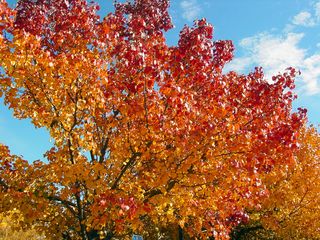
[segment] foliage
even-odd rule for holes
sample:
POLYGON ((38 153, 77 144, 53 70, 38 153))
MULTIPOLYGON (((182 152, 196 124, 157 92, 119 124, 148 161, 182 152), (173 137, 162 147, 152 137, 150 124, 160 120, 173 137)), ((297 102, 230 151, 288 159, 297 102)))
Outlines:
POLYGON ((300 146, 295 155, 295 164, 288 167, 286 171, 283 171, 281 176, 273 174, 268 175, 265 180, 270 196, 263 201, 260 211, 252 211, 250 224, 238 227, 235 232, 235 239, 245 239, 320 239, 320 225, 319 221, 320 211, 320 161, 320 136, 314 127, 302 128, 299 138, 299 142, 300 146))
POLYGON ((204 20, 195 21, 194 27, 183 27, 177 47, 168 47, 163 34, 172 27, 168 11, 169 2, 165 0, 140 0, 115 4, 115 11, 100 21, 96 11, 97 5, 81 0, 20 0, 16 9, 10 9, 4 0, 0 0, 0 58, 3 71, 0 80, 0 93, 17 118, 30 118, 35 126, 46 128, 54 142, 54 147, 45 153, 48 162, 35 161, 31 163, 11 154, 6 146, 1 146, 0 170, 2 211, 10 210, 13 206, 20 210, 25 220, 22 224, 28 225, 36 223, 36 228, 55 239, 92 239, 100 234, 106 238, 117 237, 124 239, 134 232, 143 234, 149 222, 155 225, 179 225, 191 236, 202 238, 212 235, 217 239, 227 239, 231 228, 248 219, 244 209, 255 206, 267 192, 263 180, 267 174, 280 172, 294 160, 293 152, 296 148, 296 136, 305 118, 305 109, 293 114, 291 104, 295 97, 291 91, 294 87, 295 70, 291 69, 267 82, 260 67, 247 75, 241 75, 234 72, 223 73, 224 64, 232 59, 233 46, 231 41, 212 41, 213 27, 204 20))
POLYGON ((19 227, 19 221, 23 221, 18 211, 12 211, 8 213, 6 213, 6 217, 4 214, 0 214, 0 239, 3 240, 41 240, 46 238, 42 235, 36 232, 33 228, 24 230, 19 227))

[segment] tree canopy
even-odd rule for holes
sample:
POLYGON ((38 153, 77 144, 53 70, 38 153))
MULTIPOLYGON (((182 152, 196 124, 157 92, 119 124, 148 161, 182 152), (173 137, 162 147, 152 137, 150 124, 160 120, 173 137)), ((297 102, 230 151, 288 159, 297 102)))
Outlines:
POLYGON ((232 60, 234 48, 231 41, 213 40, 213 27, 204 19, 195 21, 193 27, 186 26, 181 30, 178 46, 168 46, 163 33, 173 28, 168 12, 169 0, 138 0, 115 4, 115 10, 100 20, 96 4, 82 0, 20 0, 15 10, 10 8, 5 0, 0 0, 0 59, 1 63, 0 92, 6 105, 14 111, 14 116, 19 119, 30 118, 35 127, 46 127, 55 145, 45 153, 46 162, 35 161, 11 154, 7 146, 0 145, 0 169, 1 211, 6 212, 16 207, 25 218, 21 225, 33 226, 53 239, 93 239, 99 236, 109 239, 113 237, 124 239, 130 237, 132 233, 144 234, 150 225, 168 226, 172 224, 178 225, 190 236, 202 239, 212 235, 216 239, 228 239, 232 228, 249 220, 245 209, 256 207, 269 194, 265 180, 270 174, 280 174, 295 162, 294 153, 297 149, 297 138, 301 127, 306 120, 304 108, 296 112, 292 111, 294 80, 297 72, 292 68, 267 80, 261 68, 257 68, 247 75, 223 71, 224 65, 232 60))
POLYGON ((319 157, 320 151, 319 147, 320 139, 320 135, 313 126, 308 128, 302 128, 299 137, 298 141, 300 145, 298 150, 295 154, 295 164, 280 173, 275 172, 265 177, 265 182, 269 192, 269 197, 263 200, 259 209, 250 209, 251 220, 246 224, 243 224, 236 228, 233 234, 236 239, 320 239, 320 225, 318 219, 320 215, 320 194, 319 196, 320 178, 319 157))

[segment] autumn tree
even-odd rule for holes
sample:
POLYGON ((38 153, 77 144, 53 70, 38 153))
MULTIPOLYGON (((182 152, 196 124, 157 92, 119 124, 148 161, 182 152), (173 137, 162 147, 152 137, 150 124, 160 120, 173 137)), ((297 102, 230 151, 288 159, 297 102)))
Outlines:
POLYGON ((20 211, 25 220, 21 224, 34 226, 52 239, 93 239, 99 236, 108 239, 115 237, 124 239, 134 233, 144 234, 150 223, 163 226, 174 224, 179 225, 188 235, 203 239, 208 236, 213 236, 217 239, 227 239, 231 228, 248 219, 244 209, 257 205, 266 192, 266 188, 262 181, 266 175, 275 172, 292 163, 297 134, 304 120, 305 110, 292 113, 292 107, 295 70, 291 69, 266 81, 262 69, 257 68, 247 76, 233 72, 223 73, 223 66, 233 57, 233 46, 231 41, 213 41, 213 27, 204 20, 195 21, 194 26, 182 28, 177 46, 168 47, 163 33, 173 27, 168 12, 169 0, 138 0, 115 4, 115 11, 100 19, 96 12, 98 5, 81 0, 20 0, 15 9, 9 8, 5 0, 0 0, 0 58, 1 62, 0 91, 6 105, 14 111, 14 117, 21 119, 29 118, 36 127, 46 128, 54 142, 54 146, 45 153, 46 162, 27 160, 11 154, 7 146, 2 145, 0 154, 1 211, 5 212, 14 207, 20 211))
POLYGON ((300 146, 299 149, 295 154, 295 164, 289 167, 284 171, 277 175, 273 173, 267 176, 264 181, 266 183, 270 196, 262 202, 260 209, 251 210, 251 220, 249 224, 239 226, 234 232, 235 239, 320 239, 320 224, 318 220, 320 215, 320 158, 320 135, 314 127, 307 127, 302 129, 298 141, 300 146))
POLYGON ((18 210, 15 210, 5 213, 0 214, 0 239, 3 240, 41 240, 46 239, 42 235, 37 233, 32 227, 27 229, 21 229, 19 222, 25 220, 23 219, 22 219, 20 214, 18 210))

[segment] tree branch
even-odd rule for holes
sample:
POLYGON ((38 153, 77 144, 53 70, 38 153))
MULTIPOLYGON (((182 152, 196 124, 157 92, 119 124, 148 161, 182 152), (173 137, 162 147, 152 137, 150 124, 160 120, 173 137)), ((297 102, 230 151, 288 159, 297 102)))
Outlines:
POLYGON ((46 198, 51 201, 57 201, 61 203, 75 216, 77 215, 75 211, 72 207, 76 207, 77 206, 73 203, 69 201, 61 199, 60 197, 56 196, 47 196, 46 198))
POLYGON ((1 178, 0 181, 0 186, 4 187, 6 192, 9 188, 9 184, 8 186, 6 182, 5 184, 5 180, 4 182, 1 178))
POLYGON ((83 207, 81 203, 80 192, 80 185, 78 181, 76 183, 76 187, 78 190, 74 195, 76 199, 77 214, 78 222, 79 220, 80 230, 81 236, 83 240, 89 240, 88 237, 85 224, 83 222, 85 219, 84 215, 84 211, 83 207))
POLYGON ((116 189, 118 184, 122 177, 129 168, 135 161, 137 157, 141 156, 141 153, 135 152, 130 158, 128 162, 124 165, 120 173, 111 187, 111 189, 116 189))
POLYGON ((106 153, 107 147, 108 149, 109 137, 107 137, 104 142, 102 147, 101 148, 101 154, 99 158, 99 163, 102 163, 104 159, 106 153))

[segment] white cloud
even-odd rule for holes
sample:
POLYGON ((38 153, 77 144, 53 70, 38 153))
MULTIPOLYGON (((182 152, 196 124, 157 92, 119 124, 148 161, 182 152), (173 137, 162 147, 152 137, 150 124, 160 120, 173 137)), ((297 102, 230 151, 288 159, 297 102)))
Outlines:
POLYGON ((320 0, 319 1, 313 4, 311 9, 310 9, 307 11, 302 11, 295 15, 290 23, 296 26, 311 27, 318 25, 319 25, 320 21, 320 0))
POLYGON ((292 20, 286 24, 280 34, 273 34, 275 31, 260 33, 250 37, 242 39, 239 44, 245 54, 243 56, 235 58, 234 60, 226 65, 225 71, 233 70, 239 72, 246 73, 255 66, 260 66, 264 68, 265 74, 267 79, 271 79, 271 76, 284 72, 289 67, 293 67, 301 71, 301 75, 297 78, 297 82, 299 89, 297 90, 310 95, 315 94, 320 94, 320 42, 315 45, 315 49, 313 53, 311 53, 306 49, 301 47, 300 43, 304 37, 304 33, 295 33, 296 26, 312 27, 320 24, 320 0, 319 0, 313 4, 311 8, 306 11, 302 11, 292 18, 292 20))
POLYGON ((250 66, 252 62, 252 58, 251 56, 247 56, 247 57, 234 58, 231 62, 227 63, 226 67, 224 68, 224 72, 232 71, 241 72, 245 72, 246 68, 247 70, 249 66, 250 66))
POLYGON ((240 43, 240 46, 246 49, 248 49, 252 52, 253 60, 260 63, 263 66, 267 66, 270 70, 278 72, 282 71, 289 66, 296 66, 300 63, 303 58, 304 54, 304 50, 297 48, 297 44, 302 38, 304 34, 298 34, 290 33, 285 36, 281 37, 276 37, 271 35, 267 33, 263 33, 255 36, 243 39, 240 43))
POLYGON ((316 94, 320 93, 320 54, 316 54, 304 59, 304 63, 303 61, 304 66, 301 71, 302 71, 302 78, 303 82, 307 85, 305 87, 309 94, 316 94))
POLYGON ((314 5, 315 11, 315 15, 318 21, 320 18, 320 1, 318 2, 314 5))
POLYGON ((182 2, 181 0, 180 6, 183 12, 182 13, 182 17, 187 20, 190 21, 196 20, 194 19, 197 18, 201 11, 200 5, 198 4, 197 0, 183 0, 182 2))
POLYGON ((288 33, 293 31, 295 27, 296 26, 290 23, 288 25, 287 23, 283 30, 284 33, 288 33))
POLYGON ((316 23, 315 19, 313 17, 310 13, 306 11, 302 11, 295 16, 294 17, 292 22, 293 24, 302 26, 309 27, 314 26, 316 23))
POLYGON ((229 64, 227 65, 227 69, 243 72, 254 66, 262 66, 265 71, 267 80, 271 78, 271 76, 285 71, 286 68, 290 67, 294 67, 300 70, 302 73, 298 80, 303 82, 303 89, 299 89, 304 91, 308 94, 315 94, 320 93, 320 54, 307 55, 307 50, 298 46, 305 34, 300 33, 288 33, 281 35, 273 35, 269 33, 262 33, 241 40, 240 45, 247 54, 243 57, 237 58, 229 64))

